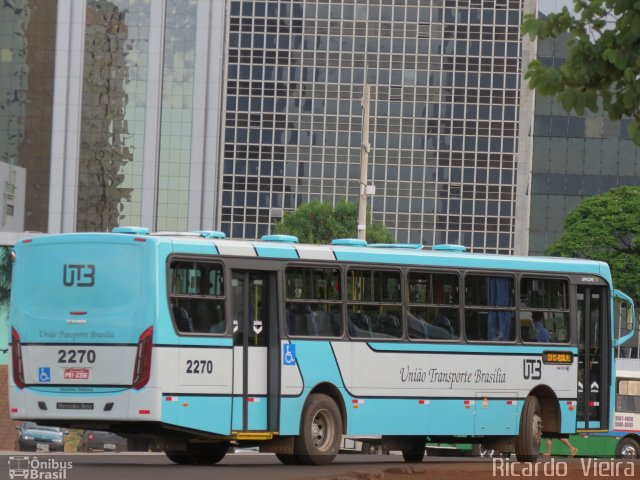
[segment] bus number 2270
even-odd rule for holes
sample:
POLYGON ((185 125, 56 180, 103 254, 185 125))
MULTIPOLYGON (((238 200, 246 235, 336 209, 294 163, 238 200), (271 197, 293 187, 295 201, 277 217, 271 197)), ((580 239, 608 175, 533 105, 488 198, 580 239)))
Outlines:
POLYGON ((211 374, 213 371, 213 362, 210 360, 186 360, 186 372, 184 373, 191 374, 211 374))
POLYGON ((82 363, 86 360, 89 363, 95 363, 96 359, 96 354, 94 350, 75 349, 71 349, 67 350, 62 349, 57 352, 59 356, 58 359, 58 363, 65 363, 69 364, 82 363))

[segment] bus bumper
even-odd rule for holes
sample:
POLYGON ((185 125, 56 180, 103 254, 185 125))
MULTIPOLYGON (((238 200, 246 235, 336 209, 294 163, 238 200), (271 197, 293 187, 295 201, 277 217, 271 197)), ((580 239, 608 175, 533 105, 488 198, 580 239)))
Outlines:
POLYGON ((86 420, 107 421, 160 421, 162 414, 161 409, 162 401, 161 390, 157 388, 145 388, 138 391, 129 389, 120 390, 93 388, 91 392, 81 391, 65 391, 61 389, 45 388, 28 388, 20 389, 14 386, 9 386, 9 401, 11 418, 17 420, 71 420, 82 421, 86 420))

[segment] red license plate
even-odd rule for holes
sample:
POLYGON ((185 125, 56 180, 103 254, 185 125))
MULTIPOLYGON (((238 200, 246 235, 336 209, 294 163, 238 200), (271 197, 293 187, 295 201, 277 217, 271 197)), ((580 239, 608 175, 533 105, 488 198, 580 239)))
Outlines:
POLYGON ((86 368, 68 368, 64 370, 64 379, 69 380, 88 380, 90 376, 90 369, 86 368))

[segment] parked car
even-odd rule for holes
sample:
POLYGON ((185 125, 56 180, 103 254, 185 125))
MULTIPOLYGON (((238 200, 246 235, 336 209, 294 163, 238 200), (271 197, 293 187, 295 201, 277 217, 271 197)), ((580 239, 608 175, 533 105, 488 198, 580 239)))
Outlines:
POLYGON ((82 436, 82 438, 78 447, 78 451, 85 452, 105 451, 106 452, 118 452, 127 450, 127 440, 114 433, 110 432, 94 430, 85 430, 82 436))
POLYGON ((20 426, 16 427, 19 433, 15 448, 20 451, 64 451, 64 433, 59 427, 49 426, 42 426, 32 422, 25 422, 20 426))

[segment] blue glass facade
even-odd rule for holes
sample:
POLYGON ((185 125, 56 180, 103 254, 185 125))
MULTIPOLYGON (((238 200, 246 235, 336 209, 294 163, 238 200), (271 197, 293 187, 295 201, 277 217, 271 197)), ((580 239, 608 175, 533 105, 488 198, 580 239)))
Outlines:
POLYGON ((272 221, 307 200, 358 201, 362 112, 360 103, 364 82, 372 86, 370 181, 377 189, 370 202, 373 219, 384 223, 401 243, 462 243, 476 251, 513 252, 516 155, 518 150, 518 112, 521 67, 519 25, 521 21, 522 1, 436 1, 426 4, 416 1, 389 1, 295 2, 285 0, 264 2, 230 1, 222 170, 221 228, 232 236, 253 238, 269 232, 272 221))

